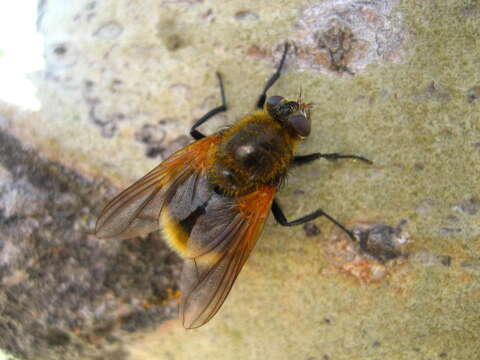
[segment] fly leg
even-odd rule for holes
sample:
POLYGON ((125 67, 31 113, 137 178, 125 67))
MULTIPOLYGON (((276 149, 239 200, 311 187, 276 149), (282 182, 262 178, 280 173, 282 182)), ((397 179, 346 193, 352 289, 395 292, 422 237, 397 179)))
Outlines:
MULTIPOLYGON (((196 140, 202 139, 206 136, 196 129, 211 118, 217 114, 226 111, 227 109, 226 99, 224 89, 223 81, 220 73, 216 72, 219 81, 222 104, 219 106, 211 110, 195 122, 190 131, 190 135, 196 140)), ((289 46, 286 42, 282 57, 276 71, 272 76, 267 82, 257 102, 257 108, 263 108, 266 98, 266 93, 270 88, 279 78, 285 61, 289 46)))
MULTIPOLYGON (((356 239, 352 232, 332 217, 320 209, 298 219, 293 221, 287 221, 277 201, 274 199, 272 206, 272 211, 275 218, 278 223, 284 226, 292 226, 302 224, 322 216, 325 217, 346 233, 354 242, 356 239)), ((295 156, 293 160, 293 166, 300 166, 314 161, 321 158, 325 158, 330 160, 347 159, 355 159, 363 161, 369 164, 373 164, 372 161, 364 157, 357 155, 345 155, 337 153, 329 153, 327 154, 317 153, 295 156)))
POLYGON ((323 216, 329 220, 346 233, 353 241, 357 241, 353 233, 340 223, 322 210, 318 209, 311 213, 292 221, 288 221, 285 216, 281 208, 276 199, 273 200, 272 207, 272 212, 276 221, 283 226, 291 226, 300 225, 318 218, 323 216))
POLYGON ((289 47, 289 43, 285 43, 283 54, 279 64, 276 71, 270 78, 265 85, 263 90, 257 102, 257 108, 262 109, 266 100, 266 94, 267 92, 273 85, 278 79, 280 77, 281 73, 286 57, 289 47))
POLYGON ((217 114, 223 112, 227 110, 226 98, 225 95, 223 82, 221 74, 217 72, 216 74, 219 82, 221 98, 222 99, 222 103, 220 106, 216 107, 208 112, 203 116, 195 122, 190 131, 190 135, 196 140, 199 140, 205 137, 205 135, 198 131, 197 128, 211 118, 217 114))
POLYGON ((346 159, 355 159, 363 161, 369 164, 373 164, 372 161, 364 157, 357 155, 344 155, 337 153, 330 153, 326 154, 318 153, 314 153, 312 154, 295 156, 293 160, 293 165, 302 165, 307 164, 313 161, 318 159, 323 158, 331 160, 346 159))

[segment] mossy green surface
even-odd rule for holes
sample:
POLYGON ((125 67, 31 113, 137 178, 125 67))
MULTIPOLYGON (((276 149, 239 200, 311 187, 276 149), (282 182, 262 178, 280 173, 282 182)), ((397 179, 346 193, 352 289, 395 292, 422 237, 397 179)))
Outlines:
MULTIPOLYGON (((214 319, 199 330, 185 331, 177 321, 168 322, 157 329, 135 334, 135 340, 126 346, 132 359, 395 359, 475 359, 480 352, 480 211, 463 211, 465 201, 480 198, 480 97, 476 99, 474 88, 480 86, 480 3, 476 1, 399 1, 393 11, 400 14, 403 36, 401 61, 372 63, 352 76, 288 69, 270 93, 295 98, 301 85, 306 99, 314 104, 311 136, 300 146, 299 153, 327 152, 356 153, 375 161, 373 166, 351 161, 328 162, 323 160, 293 171, 279 197, 290 220, 320 207, 349 227, 362 222, 383 222, 393 226, 407 219, 406 231, 410 234, 409 258, 403 262, 386 264, 388 275, 377 282, 366 284, 336 267, 327 249, 335 239, 333 226, 322 219, 314 221, 321 228, 321 235, 307 238, 302 228, 281 228, 271 219, 226 302, 214 319), (451 262, 444 264, 434 259, 436 255, 450 257, 451 262)), ((168 2, 144 1, 141 6, 132 2, 104 2, 96 10, 107 22, 113 14, 126 23, 137 16, 143 20, 129 23, 119 39, 75 43, 83 57, 79 63, 97 61, 108 51, 112 64, 78 68, 68 73, 81 91, 66 90, 51 83, 41 84, 45 120, 37 124, 17 122, 17 133, 31 128, 41 148, 63 149, 63 161, 126 185, 158 163, 158 159, 145 159, 143 146, 134 141, 134 132, 143 124, 167 117, 176 120, 175 136, 185 132, 193 120, 220 102, 214 71, 223 72, 230 111, 207 128, 206 132, 249 113, 266 78, 271 74, 274 64, 270 50, 292 36, 301 10, 311 5, 312 1, 168 2), (89 108, 83 104, 85 78, 96 81, 105 108, 97 108, 98 114, 108 116, 109 107, 124 106, 128 115, 111 138, 103 137, 87 117, 89 108), (266 56, 247 56, 250 45, 268 50, 266 56), (123 83, 110 100, 112 78, 120 78, 123 83), (235 18, 245 10, 254 15, 235 18), (135 61, 148 65, 135 67, 135 61)), ((96 29, 87 23, 89 34, 96 29)), ((295 63, 295 54, 288 61, 295 63)))
MULTIPOLYGON (((392 224, 407 218, 413 253, 424 247, 433 253, 452 256, 451 266, 433 265, 411 259, 407 263, 389 268, 390 275, 379 284, 361 285, 347 275, 323 273, 330 260, 322 248, 329 240, 330 226, 320 219, 322 237, 306 238, 302 230, 280 228, 271 221, 227 302, 216 318, 199 330, 186 332, 178 329, 148 335, 145 340, 132 347, 133 354, 145 353, 178 359, 196 358, 337 359, 474 359, 480 352, 480 286, 478 270, 467 269, 465 261, 480 258, 480 212, 470 215, 456 211, 452 208, 471 196, 480 196, 480 118, 480 100, 467 102, 468 89, 480 85, 479 66, 480 4, 475 2, 447 1, 443 3, 402 1, 395 10, 402 12, 407 39, 403 63, 397 64, 373 64, 353 77, 314 76, 310 73, 287 73, 275 88, 275 93, 294 95, 298 83, 302 85, 308 100, 315 103, 312 135, 301 148, 304 153, 312 151, 358 153, 373 160, 376 166, 347 162, 313 164, 293 172, 280 198, 290 217, 294 218, 320 206, 349 224, 376 219, 392 224), (304 195, 295 194, 295 189, 304 190, 304 195), (426 211, 418 210, 427 203, 426 211)), ((235 80, 235 63, 226 66, 228 88, 235 93, 240 81, 235 80)), ((254 93, 252 85, 246 93, 254 93)))

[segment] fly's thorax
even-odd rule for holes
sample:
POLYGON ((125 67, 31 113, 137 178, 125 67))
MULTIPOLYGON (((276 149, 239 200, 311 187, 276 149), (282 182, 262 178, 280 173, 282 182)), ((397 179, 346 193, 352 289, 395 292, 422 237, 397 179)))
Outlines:
POLYGON ((277 121, 264 111, 260 110, 244 118, 225 131, 214 158, 209 167, 209 181, 227 194, 236 195, 247 193, 260 185, 270 184, 277 185, 286 174, 294 153, 295 145, 297 140, 277 121))

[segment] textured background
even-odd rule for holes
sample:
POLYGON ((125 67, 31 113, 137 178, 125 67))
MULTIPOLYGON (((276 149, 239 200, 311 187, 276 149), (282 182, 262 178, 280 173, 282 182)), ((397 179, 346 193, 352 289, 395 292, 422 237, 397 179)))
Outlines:
POLYGON ((1 102, 0 108, 0 347, 20 358, 35 359, 332 359, 473 359, 480 351, 480 181, 480 96, 479 55, 480 2, 471 0, 432 2, 405 1, 216 1, 204 0, 126 1, 76 1, 46 0, 39 3, 38 29, 45 35, 46 71, 32 75, 42 107, 38 112, 28 112, 1 102), (204 127, 208 133, 250 112, 264 83, 274 69, 286 39, 294 45, 288 57, 286 72, 270 93, 295 98, 301 86, 307 100, 315 104, 311 137, 300 146, 301 154, 314 151, 356 153, 375 161, 373 167, 356 162, 319 162, 293 172, 279 198, 291 219, 320 207, 349 226, 370 235, 368 254, 363 252, 323 219, 303 228, 282 228, 269 219, 264 233, 222 309, 210 323, 196 331, 185 331, 176 319, 176 291, 181 262, 156 236, 120 242, 101 242, 91 234, 99 210, 114 193, 148 171, 171 152, 187 143, 190 124, 220 101, 215 70, 224 75, 229 111, 204 127))

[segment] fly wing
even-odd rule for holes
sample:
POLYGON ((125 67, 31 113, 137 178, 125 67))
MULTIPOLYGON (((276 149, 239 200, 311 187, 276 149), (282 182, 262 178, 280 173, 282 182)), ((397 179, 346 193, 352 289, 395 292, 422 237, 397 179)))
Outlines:
POLYGON ((96 235, 101 238, 124 239, 147 234, 158 229, 158 222, 161 210, 175 192, 178 187, 193 176, 195 177, 205 172, 206 162, 220 139, 221 134, 217 133, 195 142, 175 153, 142 178, 133 184, 110 201, 102 212, 96 223, 96 235))
POLYGON ((193 143, 172 155, 149 173, 118 195, 105 208, 96 223, 96 236, 103 238, 124 239, 147 234, 161 227, 166 239, 185 261, 181 281, 182 299, 180 305, 180 315, 183 325, 187 328, 199 327, 212 318, 224 302, 234 282, 260 235, 269 212, 276 190, 275 186, 264 186, 247 195, 239 197, 226 197, 216 192, 210 185, 206 176, 207 160, 212 158, 222 135, 218 133, 193 143))
POLYGON ((180 318, 185 328, 196 328, 208 322, 216 313, 222 305, 262 231, 265 222, 270 210, 272 201, 277 187, 263 186, 256 191, 243 197, 231 198, 223 197, 217 194, 211 197, 202 216, 197 218, 195 224, 191 229, 190 236, 188 240, 184 266, 180 285, 181 289, 180 318))

